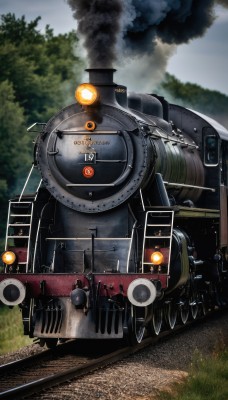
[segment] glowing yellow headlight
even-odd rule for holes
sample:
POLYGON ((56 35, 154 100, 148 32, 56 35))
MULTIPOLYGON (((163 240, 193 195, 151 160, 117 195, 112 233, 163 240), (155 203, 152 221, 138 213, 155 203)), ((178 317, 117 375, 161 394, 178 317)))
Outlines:
POLYGON ((98 98, 98 94, 97 90, 93 85, 85 83, 78 86, 75 93, 76 100, 82 105, 90 105, 94 104, 97 100, 98 98))
POLYGON ((164 257, 162 253, 158 251, 154 252, 151 255, 151 260, 152 264, 157 265, 159 265, 163 263, 164 261, 164 257))
POLYGON ((2 255, 1 257, 4 264, 5 263, 6 265, 10 265, 14 264, 15 260, 16 260, 16 256, 14 252, 10 251, 5 251, 2 255))

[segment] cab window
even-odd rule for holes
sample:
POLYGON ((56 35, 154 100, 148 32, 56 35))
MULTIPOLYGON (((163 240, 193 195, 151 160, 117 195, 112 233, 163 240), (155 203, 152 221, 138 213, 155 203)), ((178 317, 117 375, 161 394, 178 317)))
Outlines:
POLYGON ((222 163, 221 170, 222 172, 221 177, 221 181, 224 185, 228 186, 228 143, 224 142, 222 144, 222 163))
POLYGON ((214 135, 206 135, 204 138, 204 162, 205 166, 217 166, 218 164, 219 159, 218 154, 218 138, 214 135))

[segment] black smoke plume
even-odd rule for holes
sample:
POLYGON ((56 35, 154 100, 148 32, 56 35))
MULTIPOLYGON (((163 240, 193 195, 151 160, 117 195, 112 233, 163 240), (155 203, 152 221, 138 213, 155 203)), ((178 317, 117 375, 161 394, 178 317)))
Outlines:
POLYGON ((203 35, 206 30, 210 27, 214 20, 214 0, 167 0, 163 1, 151 0, 127 0, 125 3, 125 8, 123 16, 123 45, 128 55, 144 54, 148 52, 152 52, 158 38, 164 43, 173 44, 178 44, 187 43, 189 40, 203 35))
POLYGON ((91 67, 111 67, 116 58, 116 51, 115 46, 120 29, 120 22, 122 11, 122 0, 68 0, 68 3, 72 9, 74 16, 78 22, 78 32, 83 38, 85 47, 88 53, 91 67))
POLYGON ((122 48, 128 56, 135 55, 146 54, 152 52, 158 38, 164 43, 173 44, 179 44, 186 43, 190 40, 202 36, 205 32, 212 24, 215 18, 214 13, 214 7, 216 3, 228 8, 228 0, 165 0, 161 1, 157 0, 68 0, 78 24, 78 32, 84 38, 84 42, 92 66, 111 66, 116 57, 116 42, 122 43, 122 48))
MULTIPOLYGON (((77 27, 79 35, 83 38, 85 47, 88 53, 90 67, 112 67, 115 60, 120 72, 120 66, 124 64, 134 61, 133 69, 136 77, 135 81, 141 84, 148 71, 148 75, 153 67, 153 76, 156 75, 156 66, 159 72, 157 81, 161 80, 169 57, 175 51, 176 45, 187 43, 192 39, 202 36, 215 20, 215 5, 220 5, 228 8, 228 0, 67 0, 78 23, 77 27)), ((129 73, 126 80, 130 80, 129 73)))

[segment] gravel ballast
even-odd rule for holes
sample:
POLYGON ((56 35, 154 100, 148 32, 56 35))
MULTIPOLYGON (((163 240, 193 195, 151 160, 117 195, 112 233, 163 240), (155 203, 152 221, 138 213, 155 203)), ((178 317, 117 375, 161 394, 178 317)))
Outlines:
MULTIPOLYGON (((165 341, 159 342, 155 346, 151 346, 142 351, 107 368, 95 372, 89 375, 47 391, 42 394, 33 397, 33 400, 64 400, 89 400, 93 399, 108 400, 120 399, 127 400, 148 400, 155 399, 158 391, 163 390, 169 390, 173 382, 181 382, 187 375, 194 356, 198 353, 204 355, 208 355, 221 345, 222 342, 228 343, 228 314, 227 313, 206 321, 172 337, 165 341)), ((1 364, 42 351, 38 345, 33 345, 24 348, 13 354, 9 354, 0 357, 0 364, 1 364)))

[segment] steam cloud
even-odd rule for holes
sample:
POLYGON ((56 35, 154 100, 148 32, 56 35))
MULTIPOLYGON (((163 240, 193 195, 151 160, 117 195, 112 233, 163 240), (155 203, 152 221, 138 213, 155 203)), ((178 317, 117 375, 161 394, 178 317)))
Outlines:
MULTIPOLYGON (((228 0, 126 0, 68 0, 78 24, 78 33, 83 38, 90 62, 90 67, 111 67, 116 60, 122 58, 126 60, 133 59, 139 61, 142 56, 149 68, 149 58, 153 59, 155 50, 159 42, 159 51, 155 51, 158 58, 161 53, 161 62, 157 62, 158 66, 163 62, 165 67, 168 57, 175 49, 176 45, 188 42, 190 40, 202 36, 205 32, 212 24, 215 18, 214 9, 216 3, 228 8, 228 0), (163 44, 164 46, 164 51, 160 51, 163 44), (167 50, 167 57, 163 54, 167 50)), ((137 63, 140 71, 140 62, 137 63)))

